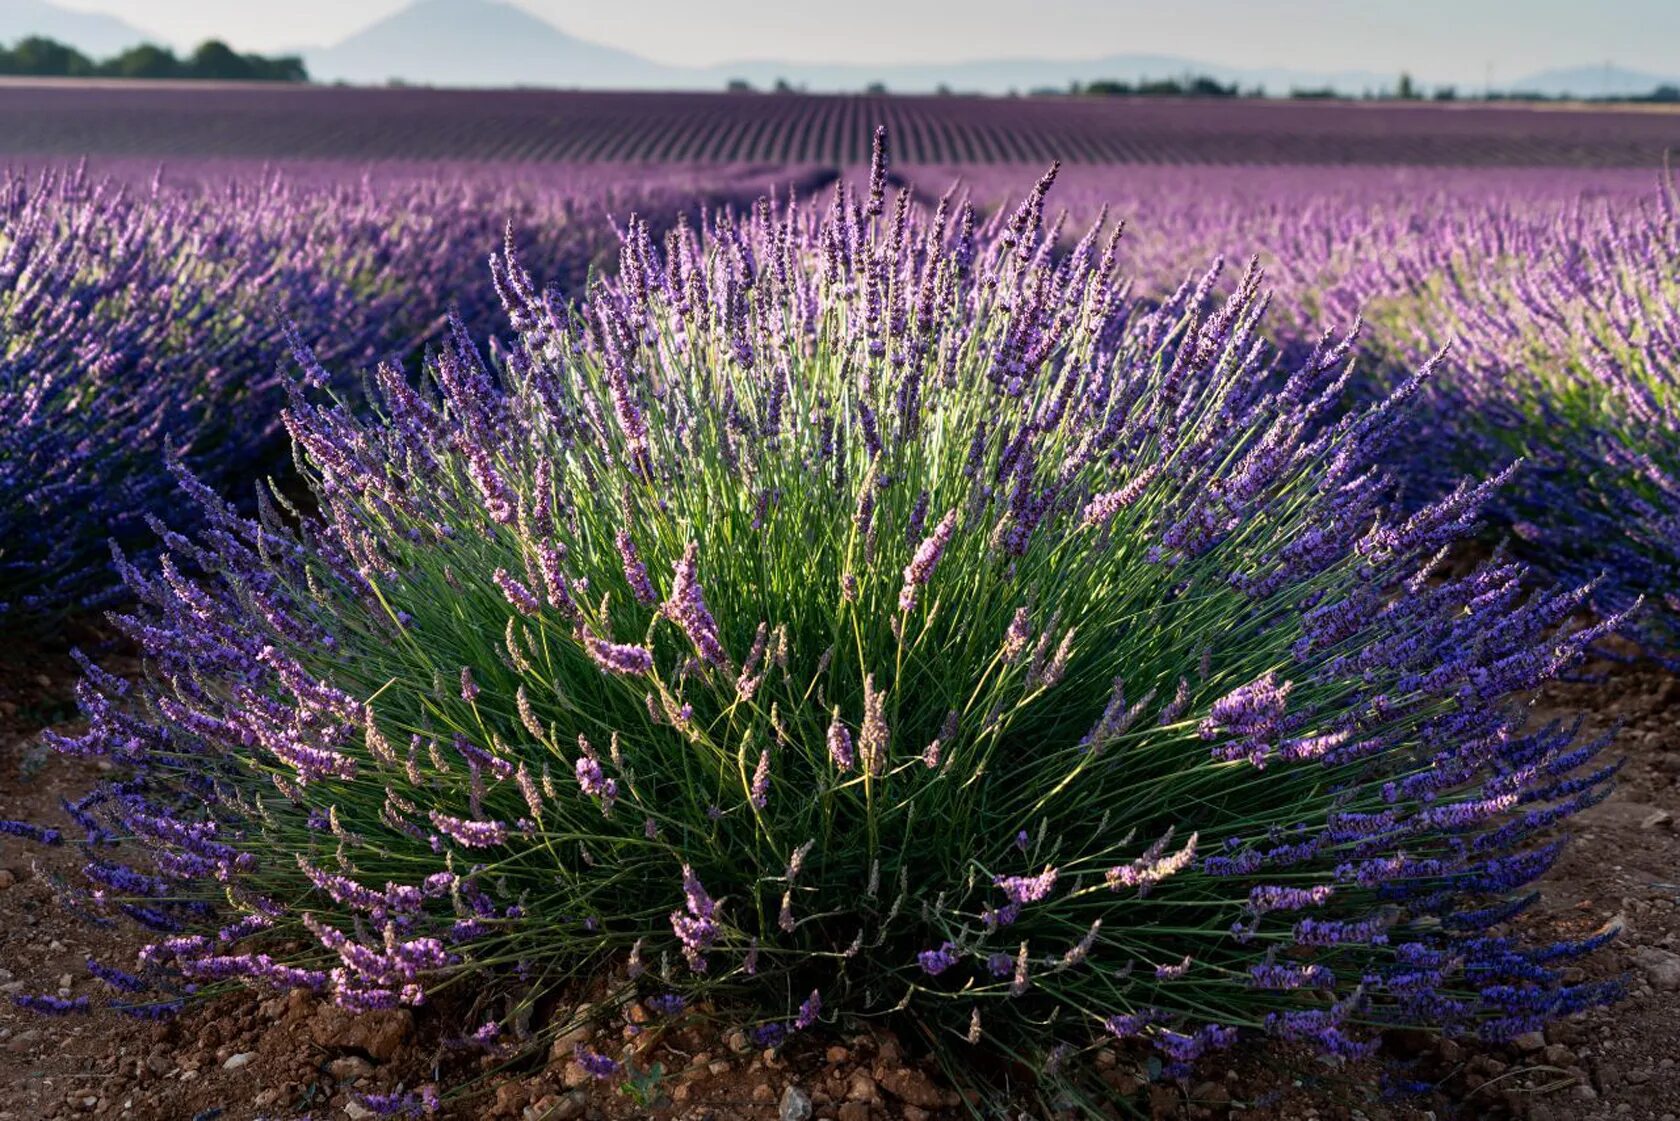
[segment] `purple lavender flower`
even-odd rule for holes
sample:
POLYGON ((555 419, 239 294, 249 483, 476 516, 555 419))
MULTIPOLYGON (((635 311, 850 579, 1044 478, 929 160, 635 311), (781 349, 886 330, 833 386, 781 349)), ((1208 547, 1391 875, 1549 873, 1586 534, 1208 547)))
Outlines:
POLYGON ((430 821, 439 831, 462 845, 472 848, 494 847, 506 844, 508 832, 506 824, 499 821, 487 821, 459 818, 434 810, 429 813, 430 821))
POLYGON ((579 1044, 574 1051, 575 1057, 580 1066, 592 1077, 599 1080, 610 1078, 622 1069, 622 1064, 618 1061, 598 1053, 579 1044))
POLYGON ((652 1010, 661 1016, 672 1017, 680 1015, 687 1008, 687 1003, 684 997, 676 993, 664 993, 648 998, 644 1003, 652 1010))
POLYGON ((749 800, 754 807, 761 811, 767 807, 770 782, 770 755, 767 749, 762 751, 751 781, 749 800))
POLYGON ((659 597, 650 580, 647 568, 629 534, 621 530, 615 537, 615 545, 620 557, 625 577, 637 602, 650 606, 659 602, 659 597))
POLYGON ((1040 874, 1029 876, 995 877, 994 884, 1002 889, 1011 902, 1017 905, 1022 905, 1039 902, 1048 897, 1055 885, 1058 878, 1058 870, 1047 866, 1040 874))
POLYGON ((946 941, 937 949, 920 951, 917 956, 919 964, 924 972, 931 976, 938 976, 956 964, 960 960, 952 942, 946 941))
POLYGON ((945 515, 932 532, 919 545, 911 561, 904 569, 903 584, 899 597, 900 610, 907 613, 913 611, 916 605, 918 589, 927 584, 951 540, 955 528, 957 511, 953 510, 945 515))
POLYGON ((652 652, 639 645, 610 643, 584 631, 583 644, 590 657, 604 672, 632 676, 651 673, 655 667, 652 652))
POLYGON ((540 611, 541 605, 534 593, 527 587, 508 573, 505 568, 498 568, 492 577, 511 605, 524 615, 537 615, 540 611))
POLYGON ((832 715, 826 738, 828 752, 831 759, 839 770, 844 771, 851 769, 855 761, 855 753, 850 729, 841 721, 838 706, 834 706, 832 715))
POLYGON ((89 999, 84 996, 65 998, 49 995, 19 994, 13 998, 16 1006, 23 1009, 46 1015, 67 1015, 87 1012, 89 1008, 89 999))
POLYGON ((687 635, 702 659, 709 664, 720 667, 727 665, 729 660, 719 638, 717 625, 708 608, 698 578, 698 544, 690 540, 681 560, 676 564, 670 596, 662 610, 687 635))
POLYGON ((580 788, 585 795, 600 799, 607 808, 618 797, 618 789, 616 781, 605 776, 599 760, 586 754, 577 760, 575 766, 576 778, 580 788))
POLYGON ((11 820, 0 820, 0 834, 15 836, 46 845, 59 845, 63 839, 59 830, 34 825, 26 822, 11 820))
POLYGON ((823 1004, 820 993, 814 989, 809 997, 800 1005, 794 1023, 794 1029, 802 1031, 810 1028, 817 1022, 822 1012, 823 1004))

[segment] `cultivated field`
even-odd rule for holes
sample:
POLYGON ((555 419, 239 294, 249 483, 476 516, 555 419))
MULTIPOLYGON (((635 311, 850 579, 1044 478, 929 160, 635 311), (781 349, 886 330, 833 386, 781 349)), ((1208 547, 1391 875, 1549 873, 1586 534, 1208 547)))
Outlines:
POLYGON ((802 95, 389 90, 163 85, 141 89, 112 83, 0 85, 0 152, 14 155, 280 158, 284 159, 774 163, 855 165, 868 162, 873 129, 888 125, 901 164, 1078 163, 1188 165, 1359 165, 1659 167, 1665 153, 1680 143, 1680 113, 1666 110, 1633 111, 1573 106, 1416 105, 1237 101, 1189 102, 1155 98, 1074 98, 854 97, 802 95))
POLYGON ((1680 792, 1680 198, 1661 168, 1680 115, 1574 107, 571 93, 10 84, 0 94, 0 566, 0 1119, 472 1118, 894 1121, 1010 1117, 1598 1119, 1680 1117, 1680 792))

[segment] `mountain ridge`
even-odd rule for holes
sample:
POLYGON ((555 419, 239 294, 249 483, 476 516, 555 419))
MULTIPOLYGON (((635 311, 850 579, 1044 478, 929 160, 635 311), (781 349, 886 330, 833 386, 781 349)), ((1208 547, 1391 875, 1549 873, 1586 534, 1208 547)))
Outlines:
POLYGON ((0 42, 11 44, 28 36, 42 36, 73 46, 93 58, 106 58, 142 42, 163 43, 163 38, 112 15, 65 8, 42 0, 0 0, 0 42))
MULTIPOLYGON (((1229 66, 1168 54, 1123 51, 1080 60, 1025 56, 928 63, 813 63, 757 57, 698 67, 657 62, 628 50, 574 36, 545 19, 508 0, 415 0, 396 12, 376 20, 333 45, 299 48, 315 81, 381 85, 392 81, 448 87, 517 87, 717 90, 733 79, 767 90, 780 81, 814 92, 855 92, 878 82, 891 92, 1023 93, 1101 80, 1128 82, 1204 76, 1248 90, 1260 87, 1275 97, 1299 89, 1333 89, 1351 96, 1392 89, 1399 76, 1358 68, 1324 71, 1279 66, 1229 66)), ((33 33, 64 41, 95 58, 107 57, 138 43, 164 40, 117 17, 64 8, 45 0, 0 0, 0 41, 11 42, 33 33)), ((1501 89, 1559 96, 1644 95, 1661 85, 1680 85, 1680 78, 1605 65, 1550 68, 1500 85, 1501 89)), ((1419 75, 1420 86, 1427 92, 1436 84, 1419 75)))

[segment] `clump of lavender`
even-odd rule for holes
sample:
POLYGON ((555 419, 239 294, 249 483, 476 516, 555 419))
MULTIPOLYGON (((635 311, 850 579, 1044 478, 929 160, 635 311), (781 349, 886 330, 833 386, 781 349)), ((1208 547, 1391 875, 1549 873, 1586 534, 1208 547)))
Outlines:
POLYGON ((408 354, 447 325, 441 309, 454 302, 460 321, 482 330, 500 319, 494 296, 482 283, 481 259, 508 234, 538 249, 546 268, 579 277, 614 240, 602 223, 578 220, 586 184, 535 185, 508 193, 468 180, 362 182, 356 174, 326 179, 225 179, 207 170, 203 183, 142 187, 95 179, 83 171, 50 172, 35 178, 11 171, 0 176, 0 541, 0 627, 15 630, 109 601, 120 584, 111 570, 110 539, 134 552, 155 541, 153 519, 180 519, 169 462, 180 459, 207 485, 219 489, 284 467, 283 377, 277 374, 288 327, 350 386, 363 365, 408 354))
POLYGON ((148 965, 197 984, 307 985, 354 1009, 417 1005, 449 984, 504 985, 526 1003, 613 958, 642 999, 712 1001, 771 1041, 856 1012, 918 1016, 940 1037, 1044 1057, 1119 1036, 1155 1047, 1175 1070, 1248 1030, 1357 1055, 1389 1024, 1506 1037, 1607 998, 1604 986, 1566 982, 1563 963, 1595 943, 1530 944, 1505 926, 1559 850, 1547 830, 1602 794, 1609 773, 1566 729, 1525 727, 1518 697, 1574 660, 1596 632, 1566 629, 1584 592, 1524 593, 1522 568, 1503 559, 1456 577, 1434 571, 1441 553, 1471 529, 1486 487, 1395 518, 1379 458, 1416 386, 1338 419, 1346 341, 1278 369, 1257 337, 1264 301, 1257 273, 1216 303, 1211 273, 1158 304, 1136 302, 1116 277, 1117 237, 1098 227, 1061 253, 1040 220, 1048 175, 1015 214, 985 225, 954 198, 923 210, 907 195, 771 202, 654 240, 639 221, 626 227, 619 274, 575 305, 535 287, 510 252, 493 269, 517 336, 486 359, 458 334, 435 357, 426 389, 383 375, 371 420, 314 390, 295 390, 285 417, 319 512, 248 520, 189 483, 207 529, 171 540, 158 569, 123 568, 139 608, 118 618, 151 665, 136 698, 94 673, 81 692, 90 727, 61 748, 116 758, 144 777, 115 783, 80 812, 137 847, 156 872, 98 897, 160 931, 148 965))
POLYGON ((1680 668, 1680 205, 1680 193, 1668 178, 1641 208, 1586 201, 1537 220, 1512 207, 1472 215, 1457 239, 1411 250, 1396 267, 1415 280, 1403 297, 1385 294, 1379 277, 1351 287, 1372 302, 1379 346, 1404 362, 1421 346, 1452 342, 1450 369, 1430 391, 1429 425, 1419 429, 1415 458, 1421 465, 1528 460, 1491 510, 1541 566, 1565 580, 1594 582, 1593 605, 1603 615, 1623 613, 1643 598, 1643 609, 1631 615, 1628 633, 1672 668, 1680 668))

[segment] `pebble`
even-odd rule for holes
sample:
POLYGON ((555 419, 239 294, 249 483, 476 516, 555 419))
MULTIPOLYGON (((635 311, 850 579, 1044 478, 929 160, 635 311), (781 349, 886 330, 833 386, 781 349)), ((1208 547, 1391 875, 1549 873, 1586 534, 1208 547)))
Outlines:
POLYGON ((1640 946, 1634 951, 1633 959, 1653 989, 1665 992, 1680 990, 1680 955, 1650 946, 1640 946))
POLYGON ((358 1056, 347 1056, 330 1061, 328 1070, 335 1080, 342 1082, 353 1082, 358 1079, 373 1074, 372 1064, 358 1056))
POLYGON ((253 1061, 258 1055, 254 1052, 244 1052, 231 1055, 222 1063, 222 1069, 229 1071, 241 1069, 253 1061))
POLYGON ((812 1117, 813 1109, 809 1096, 797 1086, 788 1085, 781 1096, 778 1112, 778 1121, 807 1121, 812 1117))
POLYGON ((872 1103, 880 1100, 878 1089, 874 1080, 866 1071, 858 1070, 853 1073, 847 1087, 846 1096, 850 1102, 872 1103))

